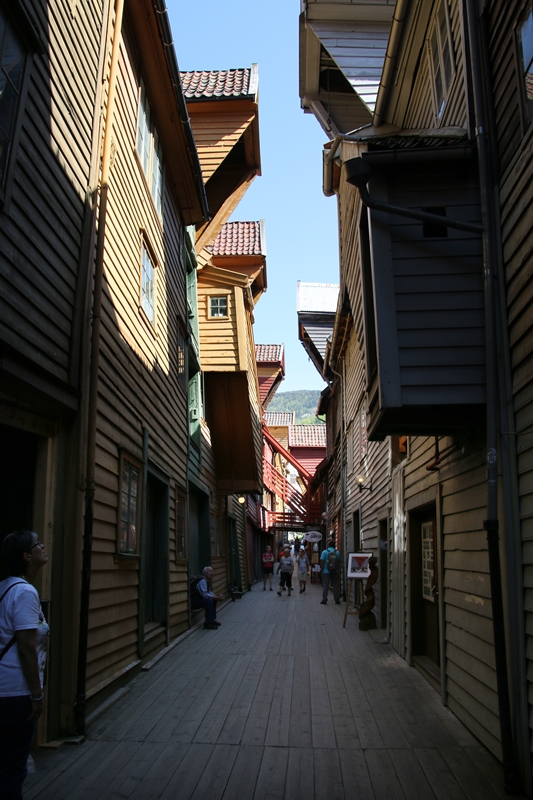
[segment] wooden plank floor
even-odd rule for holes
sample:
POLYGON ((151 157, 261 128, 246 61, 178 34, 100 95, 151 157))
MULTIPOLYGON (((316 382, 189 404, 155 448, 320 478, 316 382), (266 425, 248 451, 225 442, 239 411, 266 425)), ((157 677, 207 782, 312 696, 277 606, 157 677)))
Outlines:
POLYGON ((25 783, 25 800, 190 800, 406 800, 504 800, 501 766, 442 704, 437 694, 419 673, 398 657, 389 645, 376 643, 370 634, 359 632, 356 617, 349 617, 343 630, 344 604, 320 605, 321 588, 308 583, 306 593, 280 597, 259 587, 221 610, 219 631, 198 629, 173 649, 150 670, 136 677, 125 695, 91 726, 85 743, 36 756, 36 771, 25 783))

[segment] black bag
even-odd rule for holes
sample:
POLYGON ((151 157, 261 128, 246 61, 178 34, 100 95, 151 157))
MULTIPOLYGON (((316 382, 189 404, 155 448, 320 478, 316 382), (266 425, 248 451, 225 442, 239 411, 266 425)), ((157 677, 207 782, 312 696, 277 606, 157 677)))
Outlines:
POLYGON ((197 587, 199 582, 204 576, 202 575, 197 575, 190 579, 189 584, 189 591, 192 605, 202 599, 197 587))
POLYGON ((336 550, 328 550, 327 565, 328 572, 336 572, 338 563, 337 554, 336 550))

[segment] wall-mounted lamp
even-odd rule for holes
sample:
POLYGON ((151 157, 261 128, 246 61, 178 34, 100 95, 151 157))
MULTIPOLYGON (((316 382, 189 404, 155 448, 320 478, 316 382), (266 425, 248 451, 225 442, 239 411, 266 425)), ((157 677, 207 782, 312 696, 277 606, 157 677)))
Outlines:
POLYGON ((246 500, 246 499, 245 495, 242 495, 242 494, 238 496, 238 501, 240 504, 244 504, 246 500))
POLYGON ((364 490, 371 492, 372 490, 372 486, 371 479, 367 478, 367 475, 361 474, 357 476, 356 480, 359 487, 359 491, 361 492, 364 490))

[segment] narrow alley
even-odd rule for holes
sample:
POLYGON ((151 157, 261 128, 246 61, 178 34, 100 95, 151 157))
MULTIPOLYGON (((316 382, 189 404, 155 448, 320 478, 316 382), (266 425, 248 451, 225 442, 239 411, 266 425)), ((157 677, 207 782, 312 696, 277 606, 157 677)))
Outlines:
POLYGON ((227 604, 219 613, 221 626, 217 632, 198 628, 128 686, 125 694, 88 728, 88 739, 78 747, 66 746, 37 757, 36 770, 25 782, 25 800, 108 800, 127 797, 133 800, 234 800, 313 800, 355 798, 362 800, 466 800, 493 800, 504 797, 502 767, 444 705, 432 687, 383 641, 383 631, 359 632, 357 617, 349 616, 343 630, 344 604, 319 604, 321 587, 308 583, 306 593, 279 597, 258 584, 239 601, 227 604))

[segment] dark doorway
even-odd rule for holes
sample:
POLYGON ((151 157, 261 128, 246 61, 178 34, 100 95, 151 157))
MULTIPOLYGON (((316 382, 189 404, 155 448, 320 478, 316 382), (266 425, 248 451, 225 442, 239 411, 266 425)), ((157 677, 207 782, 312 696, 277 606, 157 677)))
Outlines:
POLYGON ((439 597, 438 574, 438 555, 436 529, 436 514, 434 505, 409 514, 409 535, 411 622, 411 651, 413 662, 437 689, 440 684, 440 646, 438 601, 439 597))
POLYGON ((168 484, 160 480, 149 472, 147 478, 146 503, 146 521, 143 533, 144 583, 143 589, 144 619, 145 624, 157 623, 165 626, 167 614, 168 572, 169 512, 169 489, 168 484))
MULTIPOLYGON (((38 446, 38 436, 10 426, 0 425, 0 542, 9 533, 15 530, 26 528, 30 529, 34 527, 34 504, 35 482, 38 446)), ((0 574, 0 578, 6 577, 0 574)))
POLYGON ((200 574, 205 566, 210 564, 209 516, 209 502, 206 494, 191 487, 189 495, 188 540, 189 575, 192 577, 200 574))
POLYGON ((389 582, 388 534, 388 524, 387 519, 379 520, 379 564, 380 598, 380 627, 385 630, 388 630, 388 616, 389 598, 388 594, 389 582))

